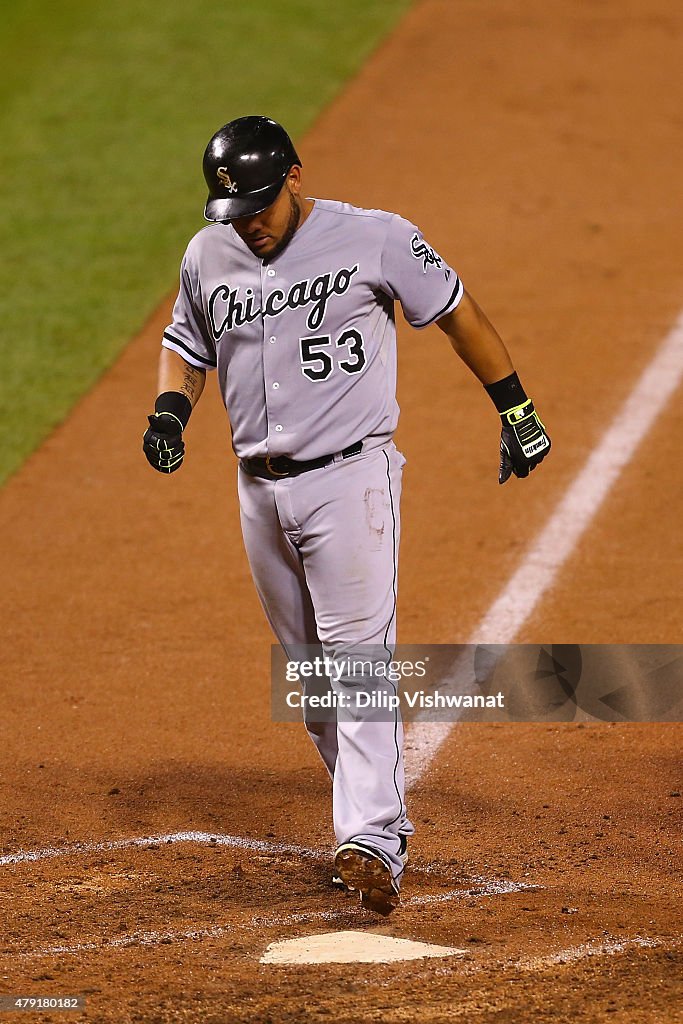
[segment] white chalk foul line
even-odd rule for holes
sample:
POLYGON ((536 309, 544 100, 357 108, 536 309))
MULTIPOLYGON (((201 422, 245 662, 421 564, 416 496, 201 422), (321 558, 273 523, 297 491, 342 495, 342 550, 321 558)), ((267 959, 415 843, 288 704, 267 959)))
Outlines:
MULTIPOLYGON (((471 634, 467 644, 506 644, 512 642, 573 551, 619 476, 666 406, 683 379, 683 312, 679 317, 580 471, 569 486, 544 527, 499 595, 471 634)), ((455 723, 416 721, 407 732, 406 749, 407 756, 406 787, 414 785, 426 771, 455 723)))

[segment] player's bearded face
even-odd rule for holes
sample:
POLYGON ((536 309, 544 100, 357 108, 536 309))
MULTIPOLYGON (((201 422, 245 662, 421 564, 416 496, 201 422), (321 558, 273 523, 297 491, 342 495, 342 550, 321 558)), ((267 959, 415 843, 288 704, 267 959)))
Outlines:
POLYGON ((239 218, 232 221, 233 227, 251 251, 261 259, 272 259, 284 249, 293 236, 298 226, 301 215, 300 205, 286 184, 273 204, 265 210, 249 218, 239 218))

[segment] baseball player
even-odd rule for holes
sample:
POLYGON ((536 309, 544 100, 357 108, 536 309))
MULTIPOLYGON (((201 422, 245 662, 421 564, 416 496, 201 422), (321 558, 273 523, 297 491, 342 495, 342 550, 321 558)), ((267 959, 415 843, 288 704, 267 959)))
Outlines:
MULTIPOLYGON (((355 650, 373 650, 378 661, 391 658, 395 639, 402 457, 391 440, 397 424, 395 300, 415 329, 435 323, 446 333, 456 353, 483 384, 502 419, 498 481, 527 476, 550 451, 550 440, 514 369, 505 346, 452 267, 425 241, 419 229, 396 214, 303 196, 301 162, 285 129, 265 116, 246 116, 227 123, 208 142, 202 165, 209 192, 204 216, 211 223, 192 238, 183 257, 173 321, 164 332, 160 357, 158 395, 142 445, 147 459, 158 472, 171 473, 179 469, 185 455, 184 433, 209 371, 217 369, 219 386, 229 414, 238 469, 238 490, 244 543, 258 594, 273 631, 288 656, 306 644, 340 660, 355 650)), ((344 884, 360 893, 363 907, 387 915, 397 905, 412 824, 405 808, 402 723, 396 709, 389 721, 343 714, 323 723, 304 713, 305 724, 332 779, 333 819, 336 837, 335 871, 344 884)), ((343 677, 333 684, 341 692, 354 681, 343 677)))

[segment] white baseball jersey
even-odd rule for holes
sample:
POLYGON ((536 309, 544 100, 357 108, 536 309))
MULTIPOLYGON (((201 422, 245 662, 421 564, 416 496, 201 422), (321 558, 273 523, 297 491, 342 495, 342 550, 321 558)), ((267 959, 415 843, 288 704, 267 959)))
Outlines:
POLYGON ((238 458, 286 455, 300 461, 338 452, 361 439, 366 450, 385 444, 397 425, 395 299, 412 327, 423 328, 456 308, 464 292, 457 273, 425 242, 418 228, 397 215, 383 211, 361 209, 337 201, 315 200, 314 208, 284 250, 269 263, 255 256, 228 223, 206 226, 191 240, 182 262, 179 294, 162 344, 202 370, 218 368, 220 388, 232 425, 233 447, 238 458))

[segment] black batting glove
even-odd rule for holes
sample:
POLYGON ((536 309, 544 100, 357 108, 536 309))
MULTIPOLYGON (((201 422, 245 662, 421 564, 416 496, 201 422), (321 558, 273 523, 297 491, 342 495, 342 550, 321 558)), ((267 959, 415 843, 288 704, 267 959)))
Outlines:
POLYGON ((182 436, 192 410, 191 404, 187 397, 178 392, 165 392, 156 399, 154 414, 148 416, 149 426, 143 436, 143 451, 150 465, 156 470, 162 473, 173 473, 181 466, 184 456, 185 446, 182 436))
POLYGON ((535 411, 532 400, 528 399, 524 403, 501 414, 502 427, 500 445, 499 484, 505 483, 512 474, 519 478, 524 478, 549 454, 551 442, 540 419, 535 411))
POLYGON ((180 467, 184 457, 185 446, 182 437, 182 428, 177 419, 168 413, 150 415, 148 419, 150 425, 143 435, 143 450, 148 461, 153 468, 163 473, 172 473, 180 467))
POLYGON ((550 450, 551 442, 540 419, 535 411, 532 401, 528 398, 519 380, 517 373, 513 372, 506 378, 485 386, 500 415, 502 424, 500 444, 499 484, 504 484, 512 474, 520 478, 525 478, 543 460, 550 450))

